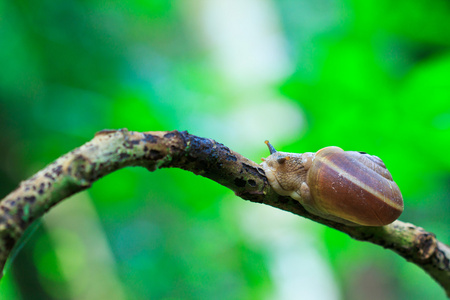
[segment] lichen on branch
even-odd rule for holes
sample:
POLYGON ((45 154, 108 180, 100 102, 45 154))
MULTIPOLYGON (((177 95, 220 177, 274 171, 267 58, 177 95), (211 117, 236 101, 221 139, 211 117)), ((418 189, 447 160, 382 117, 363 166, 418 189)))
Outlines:
POLYGON ((30 178, 22 182, 17 189, 0 201, 0 270, 2 270, 12 249, 28 226, 52 207, 71 195, 86 189, 99 178, 126 166, 140 166, 152 171, 162 168, 180 168, 211 179, 235 192, 237 196, 247 200, 272 206, 288 211, 341 231, 358 240, 370 242, 392 250, 407 260, 419 266, 439 283, 450 298, 450 247, 438 241, 434 234, 412 224, 396 221, 390 225, 379 227, 353 227, 327 220, 308 213, 296 200, 276 194, 270 186, 263 170, 259 165, 213 140, 178 131, 162 132, 139 132, 122 130, 105 130, 98 132, 92 140, 64 155, 30 178))

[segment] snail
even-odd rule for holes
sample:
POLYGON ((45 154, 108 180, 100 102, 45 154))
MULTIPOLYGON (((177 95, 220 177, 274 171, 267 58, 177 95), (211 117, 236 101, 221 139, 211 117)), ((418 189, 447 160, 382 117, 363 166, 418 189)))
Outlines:
POLYGON ((403 210, 403 201, 401 193, 397 185, 393 180, 391 175, 380 158, 362 152, 352 151, 345 151, 338 147, 326 147, 316 152, 294 153, 279 152, 266 140, 271 155, 264 159, 261 165, 264 170, 270 185, 278 194, 290 197, 298 201, 308 212, 326 219, 352 226, 383 226, 391 223, 399 217, 403 210))

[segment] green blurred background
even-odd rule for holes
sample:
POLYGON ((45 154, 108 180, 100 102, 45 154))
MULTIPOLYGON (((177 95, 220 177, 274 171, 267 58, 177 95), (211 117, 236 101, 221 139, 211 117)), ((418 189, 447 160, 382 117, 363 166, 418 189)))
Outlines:
MULTIPOLYGON (((268 139, 280 150, 291 152, 315 151, 329 145, 376 154, 383 159, 403 192, 406 210, 400 218, 434 232, 441 241, 450 244, 450 154, 450 2, 417 0, 384 1, 366 0, 295 0, 99 1, 0 0, 0 197, 6 195, 25 179, 61 155, 91 139, 101 129, 124 128, 141 131, 177 129, 215 139, 255 161, 269 154, 263 140, 268 139)), ((176 168, 152 173, 136 167, 117 171, 95 183, 92 188, 61 203, 35 224, 21 243, 0 284, 0 299, 370 299, 445 299, 444 292, 423 271, 389 251, 367 243, 357 242, 340 233, 282 211, 244 201, 220 185, 176 168)))

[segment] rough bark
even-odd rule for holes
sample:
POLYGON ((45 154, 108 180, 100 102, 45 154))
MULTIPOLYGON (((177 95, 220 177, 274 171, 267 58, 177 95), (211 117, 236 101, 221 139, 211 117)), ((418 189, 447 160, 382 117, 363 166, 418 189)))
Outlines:
POLYGON ((99 131, 93 140, 59 158, 27 180, 22 182, 18 188, 0 201, 0 270, 2 270, 10 252, 27 227, 35 220, 40 217, 54 205, 71 195, 90 187, 92 183, 101 177, 126 166, 141 166, 153 171, 162 168, 177 167, 211 179, 232 190, 240 197, 247 200, 272 206, 288 211, 341 231, 358 240, 370 242, 392 250, 423 269, 439 283, 450 298, 450 247, 438 241, 434 234, 412 224, 396 221, 389 225, 381 227, 352 227, 326 220, 309 213, 296 201, 290 198, 277 195, 271 188, 263 171, 259 165, 213 140, 192 135, 186 132, 173 131, 169 132, 135 132, 124 129, 99 131))

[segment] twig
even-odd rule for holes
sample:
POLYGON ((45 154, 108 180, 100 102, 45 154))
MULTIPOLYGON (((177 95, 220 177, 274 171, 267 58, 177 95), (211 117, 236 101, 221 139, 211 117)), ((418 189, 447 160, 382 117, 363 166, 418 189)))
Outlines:
POLYGON ((270 187, 263 171, 259 165, 213 140, 178 131, 166 132, 136 132, 123 130, 105 130, 96 134, 93 140, 61 157, 26 181, 22 182, 18 188, 0 201, 0 271, 4 266, 5 262, 13 247, 28 226, 35 220, 40 217, 54 205, 71 195, 87 188, 95 181, 101 177, 126 166, 141 166, 153 171, 159 168, 178 167, 211 179, 234 191, 241 198, 279 208, 310 219, 341 231, 358 240, 370 242, 394 251, 407 260, 414 263, 423 269, 439 283, 450 298, 450 247, 436 240, 435 235, 412 224, 397 221, 384 227, 352 227, 326 220, 310 214, 295 200, 277 195, 270 187))

